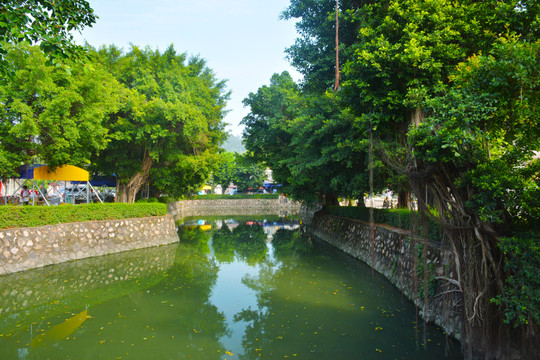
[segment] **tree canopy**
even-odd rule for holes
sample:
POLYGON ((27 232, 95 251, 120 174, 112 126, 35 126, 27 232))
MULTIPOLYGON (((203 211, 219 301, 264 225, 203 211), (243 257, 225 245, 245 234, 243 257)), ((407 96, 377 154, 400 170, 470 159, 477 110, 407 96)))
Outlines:
POLYGON ((338 100, 333 92, 325 92, 320 95, 313 93, 304 93, 287 72, 272 75, 270 86, 263 86, 255 93, 251 93, 243 102, 252 109, 242 122, 246 127, 244 133, 246 147, 251 153, 253 158, 264 163, 272 169, 274 179, 285 186, 285 191, 299 199, 314 201, 324 196, 329 203, 337 203, 337 196, 360 198, 369 190, 368 183, 366 149, 366 138, 359 132, 351 131, 355 118, 350 112, 341 110, 338 100))
POLYGON ((224 192, 227 189, 230 183, 232 183, 237 186, 240 190, 257 189, 263 185, 266 178, 266 167, 259 163, 254 162, 251 158, 243 154, 227 152, 223 152, 219 154, 218 166, 216 170, 212 173, 211 182, 216 185, 221 185, 224 192))
POLYGON ((8 46, 7 58, 13 65, 14 73, 10 80, 0 85, 0 165, 2 176, 7 177, 17 174, 19 165, 34 162, 45 163, 54 168, 66 164, 81 166, 89 165, 92 155, 104 149, 107 143, 106 136, 108 131, 105 125, 106 118, 120 107, 118 94, 121 88, 119 83, 105 70, 97 64, 70 63, 71 73, 63 68, 47 66, 45 55, 37 48, 22 44, 18 46, 8 46))
POLYGON ((96 171, 109 174, 115 173, 120 182, 126 200, 131 202, 142 185, 149 182, 162 192, 174 196, 196 191, 204 182, 216 165, 216 152, 225 138, 223 118, 225 105, 228 98, 224 81, 218 81, 203 59, 194 57, 190 59, 184 54, 177 54, 172 45, 165 52, 135 47, 125 54, 113 45, 93 52, 98 62, 107 68, 124 86, 122 108, 110 116, 107 122, 109 143, 106 149, 94 158, 96 171))
MULTIPOLYGON (((290 187, 285 190, 298 198, 306 198, 301 189, 312 194, 331 190, 342 196, 362 194, 367 188, 367 171, 375 167, 375 182, 397 190, 409 190, 418 204, 420 219, 435 215, 444 228, 445 238, 451 245, 459 265, 459 290, 463 300, 464 340, 469 356, 477 350, 496 358, 505 357, 512 331, 502 324, 509 319, 502 315, 506 310, 515 326, 523 326, 530 335, 538 332, 538 323, 532 320, 540 305, 514 290, 517 282, 538 283, 524 278, 504 284, 506 278, 525 274, 518 269, 522 257, 511 251, 523 251, 511 241, 527 235, 522 230, 538 231, 540 178, 538 122, 539 66, 540 5, 535 1, 449 1, 443 0, 339 1, 341 88, 333 93, 335 62, 335 11, 333 2, 318 0, 292 0, 282 17, 297 20, 299 39, 287 51, 293 63, 305 77, 300 84, 295 84, 286 74, 274 75, 269 86, 263 86, 244 101, 252 110, 244 120, 246 147, 273 169, 275 176, 290 187), (511 267, 501 264, 517 258, 511 267)), ((535 348, 535 337, 527 336, 530 348, 535 348)))
POLYGON ((174 196, 197 191, 217 166, 217 152, 225 137, 223 117, 225 104, 228 97, 224 81, 218 81, 202 59, 176 53, 172 46, 162 53, 157 50, 133 48, 127 53, 113 46, 97 50, 89 49, 90 57, 83 61, 66 60, 65 67, 50 66, 44 53, 37 47, 23 43, 15 45, 6 45, 6 57, 13 69, 13 75, 0 85, 0 169, 3 177, 15 176, 21 164, 44 163, 54 168, 67 164, 86 167, 96 175, 117 175, 120 201, 132 202, 143 185, 151 184, 155 192, 174 196))
POLYGON ((58 63, 70 56, 84 54, 82 47, 73 43, 72 31, 80 30, 95 23, 97 17, 86 0, 64 0, 60 1, 38 0, 4 0, 0 5, 0 73, 5 74, 9 71, 6 56, 8 51, 7 44, 14 44, 22 42, 27 42, 31 44, 39 44, 41 49, 50 59, 54 63, 58 63))

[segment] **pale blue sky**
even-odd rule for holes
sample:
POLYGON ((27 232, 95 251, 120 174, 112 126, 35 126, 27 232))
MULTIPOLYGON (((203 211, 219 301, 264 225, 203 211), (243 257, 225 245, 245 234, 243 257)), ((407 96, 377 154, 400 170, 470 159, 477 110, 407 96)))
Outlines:
POLYGON ((248 113, 249 109, 243 108, 242 101, 250 92, 254 92, 261 86, 269 83, 270 75, 288 70, 296 81, 301 77, 289 64, 285 57, 284 49, 293 44, 296 34, 294 23, 290 21, 279 20, 279 15, 289 4, 289 0, 209 0, 203 1, 182 0, 88 0, 91 6, 99 17, 94 27, 83 30, 82 34, 74 34, 78 43, 86 41, 95 48, 104 45, 114 44, 128 50, 131 44, 142 47, 146 46, 163 51, 172 43, 178 53, 186 52, 190 55, 198 55, 206 60, 209 67, 214 70, 218 79, 227 79, 228 88, 233 92, 227 107, 230 111, 224 120, 231 125, 227 128, 235 135, 241 135, 240 121, 248 113))

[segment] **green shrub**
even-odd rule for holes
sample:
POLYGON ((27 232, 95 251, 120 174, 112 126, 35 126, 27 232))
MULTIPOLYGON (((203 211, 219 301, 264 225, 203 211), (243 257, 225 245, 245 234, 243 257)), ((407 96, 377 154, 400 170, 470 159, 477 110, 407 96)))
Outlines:
POLYGON ((506 317, 505 321, 515 326, 526 325, 533 326, 533 322, 540 326, 540 275, 538 270, 540 269, 540 235, 530 232, 528 233, 521 233, 511 237, 500 238, 498 245, 504 255, 506 279, 503 293, 491 301, 504 307, 506 317))
MULTIPOLYGON (((383 209, 373 208, 373 219, 376 224, 385 224, 402 229, 411 230, 413 224, 417 224, 415 231, 418 234, 423 234, 423 228, 417 211, 411 211, 408 209, 383 209)), ((337 216, 354 219, 358 219, 366 222, 370 222, 370 208, 366 207, 340 206, 327 206, 323 209, 326 213, 337 216)), ((428 221, 428 238, 435 241, 440 241, 442 232, 440 226, 437 222, 430 218, 428 221)))
POLYGON ((49 206, 0 206, 0 229, 12 228, 31 227, 63 223, 92 221, 95 220, 109 220, 141 217, 160 216, 168 214, 166 205, 158 203, 139 203, 135 204, 113 203, 106 203, 104 204, 92 204, 49 206))
POLYGON ((140 199, 135 202, 137 203, 156 203, 158 202, 158 198, 151 197, 151 198, 144 199, 140 199))

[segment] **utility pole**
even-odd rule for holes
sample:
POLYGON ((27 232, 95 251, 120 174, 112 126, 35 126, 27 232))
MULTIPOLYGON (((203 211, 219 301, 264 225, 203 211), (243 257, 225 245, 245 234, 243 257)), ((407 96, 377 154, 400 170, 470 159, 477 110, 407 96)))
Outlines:
POLYGON ((335 80, 334 91, 337 91, 339 88, 339 80, 340 76, 339 63, 339 5, 338 0, 336 0, 336 34, 335 38, 336 48, 336 59, 335 76, 335 80))

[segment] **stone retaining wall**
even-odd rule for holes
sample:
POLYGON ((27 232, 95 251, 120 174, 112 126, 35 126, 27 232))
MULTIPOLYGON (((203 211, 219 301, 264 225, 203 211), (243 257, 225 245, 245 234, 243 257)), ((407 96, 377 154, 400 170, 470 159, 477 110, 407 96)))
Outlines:
POLYGON ((462 320, 459 309, 460 299, 456 286, 454 258, 451 251, 441 249, 440 244, 428 243, 425 251, 423 248, 423 239, 412 238, 409 231, 378 225, 373 226, 373 247, 370 225, 358 220, 348 219, 320 213, 316 213, 308 230, 315 236, 374 267, 375 270, 382 274, 412 301, 418 305, 422 315, 427 321, 435 323, 443 328, 446 332, 459 340, 461 338, 462 320), (424 303, 424 277, 427 273, 429 294, 427 303, 424 303))
POLYGON ((9 329, 40 322, 44 318, 49 318, 58 314, 63 314, 68 311, 77 312, 87 307, 136 292, 145 290, 163 280, 166 275, 166 271, 174 264, 178 243, 164 246, 157 246, 147 249, 135 250, 62 263, 52 267, 44 267, 2 276, 0 287, 0 334, 4 334, 9 329))
POLYGON ((191 216, 234 215, 281 215, 296 214, 300 211, 301 203, 289 200, 290 199, 284 198, 279 199, 239 199, 207 200, 186 200, 168 204, 168 213, 173 215, 177 218, 181 218, 191 216))
POLYGON ((63 262, 159 245, 174 243, 179 241, 175 223, 172 216, 167 216, 104 221, 97 221, 51 225, 39 227, 0 230, 0 275, 6 274, 63 262))

